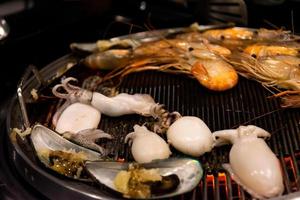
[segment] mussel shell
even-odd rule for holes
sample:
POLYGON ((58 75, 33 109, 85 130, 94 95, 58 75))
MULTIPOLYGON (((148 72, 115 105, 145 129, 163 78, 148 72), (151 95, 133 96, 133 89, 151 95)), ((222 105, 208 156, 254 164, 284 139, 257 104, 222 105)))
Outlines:
POLYGON ((99 160, 101 159, 101 155, 97 152, 88 149, 80 146, 69 141, 64 138, 52 130, 42 125, 38 124, 33 127, 30 137, 35 150, 37 155, 41 162, 47 166, 49 163, 49 159, 41 155, 41 152, 46 151, 63 151, 70 152, 81 153, 85 156, 86 160, 94 161, 99 160))
MULTIPOLYGON (((141 164, 141 166, 147 169, 154 168, 158 168, 161 176, 167 176, 172 174, 176 174, 180 180, 180 184, 178 185, 177 189, 169 193, 161 194, 157 195, 153 194, 150 199, 166 198, 182 194, 190 191, 194 189, 199 183, 202 177, 203 173, 202 167, 198 161, 193 159, 185 158, 172 158, 170 159, 153 161, 152 163, 141 164)), ((85 165, 87 172, 96 179, 99 183, 104 185, 113 190, 116 191, 114 184, 114 180, 116 176, 120 170, 127 170, 130 164, 131 163, 109 162, 100 162, 102 161, 91 162, 87 161, 85 165)))
POLYGON ((151 189, 151 193, 156 195, 160 194, 168 193, 176 189, 180 183, 180 181, 179 177, 175 174, 169 174, 171 175, 163 176, 162 177, 162 181, 160 181, 154 182, 150 184, 151 189))

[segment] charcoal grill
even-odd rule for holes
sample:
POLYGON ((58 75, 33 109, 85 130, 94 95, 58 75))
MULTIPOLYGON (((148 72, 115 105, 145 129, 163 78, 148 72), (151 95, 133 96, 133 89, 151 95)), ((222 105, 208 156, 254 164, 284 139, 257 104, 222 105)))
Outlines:
MULTIPOLYGON (((147 71, 128 75, 120 86, 119 91, 131 94, 136 93, 148 93, 158 102, 165 105, 169 111, 177 111, 184 115, 191 115, 200 117, 212 131, 223 129, 236 128, 240 125, 254 124, 267 130, 273 135, 267 142, 280 161, 282 167, 285 190, 283 196, 276 199, 291 199, 300 195, 299 175, 300 159, 299 145, 300 141, 300 114, 299 109, 281 109, 279 99, 268 98, 272 94, 258 83, 241 77, 237 86, 230 90, 220 93, 209 91, 201 86, 197 81, 182 75, 174 75, 153 71, 147 71)), ((11 137, 9 148, 11 159, 19 174, 31 185, 48 198, 53 199, 116 199, 121 198, 103 186, 71 180, 46 169, 35 156, 29 140, 11 137)), ((228 173, 222 169, 221 164, 228 162, 229 146, 212 149, 214 150, 198 158, 204 169, 204 175, 198 186, 192 192, 173 198, 178 199, 251 199, 251 196, 233 181, 228 173)), ((122 142, 127 133, 132 131, 133 124, 137 123, 142 124, 148 119, 134 115, 122 116, 124 117, 112 118, 103 116, 100 127, 104 131, 111 133, 116 139, 103 144, 106 148, 110 149, 112 153, 111 157, 115 159, 132 160, 129 147, 122 142)), ((35 75, 23 82, 22 93, 28 113, 30 123, 39 122, 46 125, 50 125, 50 118, 58 104, 53 99, 35 103, 31 101, 30 91, 34 88, 43 88, 35 75)), ((39 74, 47 87, 42 91, 47 93, 47 88, 51 87, 58 82, 63 70, 71 63, 77 62, 78 58, 71 55, 67 55, 40 69, 39 74)), ((11 102, 6 122, 7 132, 10 136, 11 128, 24 128, 24 118, 16 95, 11 102)), ((77 64, 63 75, 68 76, 77 76, 81 82, 85 77, 94 73, 77 64)), ((141 38, 155 38, 158 31, 134 34, 129 37, 141 38)), ((178 152, 172 149, 173 156, 184 156, 178 152)), ((169 32, 179 31, 177 29, 168 29, 169 32)), ((161 34, 166 33, 162 30, 161 34)))

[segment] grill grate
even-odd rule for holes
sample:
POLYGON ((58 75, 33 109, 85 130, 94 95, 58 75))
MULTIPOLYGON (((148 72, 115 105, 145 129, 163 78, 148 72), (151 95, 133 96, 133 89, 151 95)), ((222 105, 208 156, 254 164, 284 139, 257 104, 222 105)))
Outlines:
MULTIPOLYGON (((231 128, 236 128, 240 125, 254 124, 267 130, 273 135, 267 143, 279 158, 282 166, 284 178, 285 190, 284 194, 292 193, 299 190, 299 170, 300 158, 299 145, 300 139, 299 122, 299 110, 286 110, 280 109, 278 99, 268 98, 271 94, 259 84, 255 82, 240 78, 239 83, 234 89, 220 93, 209 91, 199 85, 197 81, 180 75, 176 76, 168 74, 152 71, 148 71, 129 75, 120 86, 119 91, 129 93, 148 93, 158 102, 164 104, 169 111, 177 111, 184 115, 192 115, 200 117, 209 126, 212 131, 231 128)), ((223 146, 225 147, 216 148, 211 152, 204 155, 199 158, 204 168, 204 176, 198 187, 194 191, 176 198, 179 199, 251 199, 251 196, 247 193, 230 178, 229 174, 221 168, 221 163, 227 163, 231 146, 223 146)), ((132 131, 133 123, 143 124, 146 119, 142 117, 128 116, 113 119, 104 117, 101 123, 101 128, 106 131, 111 133, 116 136, 117 140, 106 146, 112 149, 115 154, 115 158, 128 160, 132 160, 129 148, 125 145, 122 142, 126 134, 132 131)), ((172 148, 173 155, 182 155, 172 148)))
MULTIPOLYGON (((191 115, 200 117, 208 126, 213 131, 232 128, 236 128, 240 125, 245 125, 252 124, 264 128, 272 134, 271 138, 267 143, 279 159, 283 170, 285 190, 284 195, 300 190, 299 179, 300 152, 299 149, 300 135, 299 126, 300 114, 299 110, 280 109, 278 99, 268 98, 271 94, 257 82, 251 81, 241 77, 237 86, 229 91, 221 92, 215 92, 209 91, 202 87, 196 80, 180 75, 174 75, 153 71, 147 71, 128 75, 124 80, 119 88, 119 92, 123 92, 131 94, 138 93, 145 93, 149 94, 158 102, 165 105, 169 111, 177 111, 184 115, 191 115)), ((214 149, 199 158, 204 170, 204 175, 198 187, 191 192, 172 199, 251 199, 251 196, 232 180, 229 174, 221 168, 221 164, 228 162, 230 147, 229 145, 214 149)), ((114 136, 115 140, 101 142, 101 144, 111 152, 111 157, 117 160, 133 160, 129 147, 123 142, 126 135, 132 131, 134 124, 143 124, 150 119, 135 115, 130 115, 114 118, 102 116, 100 128, 114 136)), ((183 155, 171 147, 174 156, 181 156, 183 155)), ((48 111, 53 113, 53 107, 48 111)), ((105 192, 106 188, 100 187, 105 192)))

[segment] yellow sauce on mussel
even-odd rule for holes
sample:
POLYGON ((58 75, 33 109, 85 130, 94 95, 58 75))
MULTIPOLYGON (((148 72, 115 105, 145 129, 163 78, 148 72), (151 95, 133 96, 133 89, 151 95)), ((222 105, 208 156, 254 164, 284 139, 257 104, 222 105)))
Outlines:
POLYGON ((166 193, 171 191, 175 189, 179 184, 179 178, 173 174, 169 176, 161 176, 158 169, 146 169, 142 167, 137 164, 130 164, 128 171, 123 170, 119 172, 116 176, 114 180, 114 184, 116 189, 123 194, 124 197, 131 198, 149 198, 154 192, 155 194, 162 193, 166 193))
POLYGON ((158 173, 158 169, 149 169, 149 170, 139 167, 139 165, 135 164, 131 164, 129 167, 128 171, 123 170, 119 172, 115 178, 114 183, 116 188, 119 192, 123 193, 124 197, 133 198, 149 198, 151 195, 151 190, 150 185, 146 183, 149 182, 153 182, 160 181, 162 180, 162 176, 158 173))
POLYGON ((84 162, 86 160, 86 156, 82 153, 67 152, 61 151, 49 151, 44 153, 49 155, 47 155, 49 162, 47 166, 60 174, 70 177, 75 178, 80 178, 82 170, 83 170, 84 162))

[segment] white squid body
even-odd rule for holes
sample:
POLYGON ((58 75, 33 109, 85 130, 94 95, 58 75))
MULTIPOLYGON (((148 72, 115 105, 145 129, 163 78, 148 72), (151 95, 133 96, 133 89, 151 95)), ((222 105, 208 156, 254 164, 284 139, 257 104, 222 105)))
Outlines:
POLYGON ((157 104, 151 96, 147 94, 135 94, 131 95, 126 93, 122 93, 117 95, 113 97, 108 97, 99 93, 83 89, 77 86, 72 85, 69 82, 78 80, 72 77, 69 77, 63 80, 62 80, 61 84, 57 84, 52 90, 53 94, 58 97, 63 98, 67 100, 65 106, 57 112, 59 115, 67 105, 78 102, 90 105, 98 110, 102 114, 113 117, 120 116, 128 114, 139 114, 145 116, 157 116, 157 112, 161 109, 161 105, 157 104), (67 93, 61 93, 58 89, 64 89, 67 93))
POLYGON ((141 163, 147 163, 157 159, 164 159, 168 158, 171 154, 171 152, 167 143, 159 136, 155 133, 150 131, 144 126, 134 125, 134 132, 130 133, 126 136, 125 140, 126 144, 130 138, 132 140, 132 144, 131 151, 134 158, 136 162, 141 163))
POLYGON ((55 115, 53 119, 53 123, 55 127, 55 130, 59 133, 63 133, 68 132, 77 133, 83 130, 88 129, 93 129, 97 128, 101 118, 101 115, 99 111, 93 107, 92 106, 80 103, 75 103, 71 104, 67 107, 61 109, 65 109, 59 114, 61 115, 55 115))
POLYGON ((232 178, 254 197, 260 199, 274 197, 283 194, 284 188, 281 169, 279 161, 275 155, 268 146, 263 139, 257 137, 259 136, 264 137, 270 137, 270 133, 258 127, 251 125, 248 126, 240 126, 238 129, 224 130, 214 132, 213 135, 215 142, 215 146, 219 146, 229 142, 233 144, 229 156, 230 164, 224 164, 223 167, 231 174, 232 178))
POLYGON ((213 144, 213 139, 211 131, 203 121, 197 117, 191 116, 184 116, 173 123, 169 128, 167 132, 168 143, 175 147, 178 150, 188 155, 194 156, 196 157, 201 155, 212 150, 213 144))
POLYGON ((135 94, 131 95, 126 93, 122 93, 117 95, 113 97, 107 97, 99 93, 94 92, 92 98, 91 105, 98 109, 102 114, 107 115, 112 117, 125 115, 128 114, 139 114, 145 116, 150 116, 152 112, 152 108, 157 105, 151 96, 146 94, 135 94))

